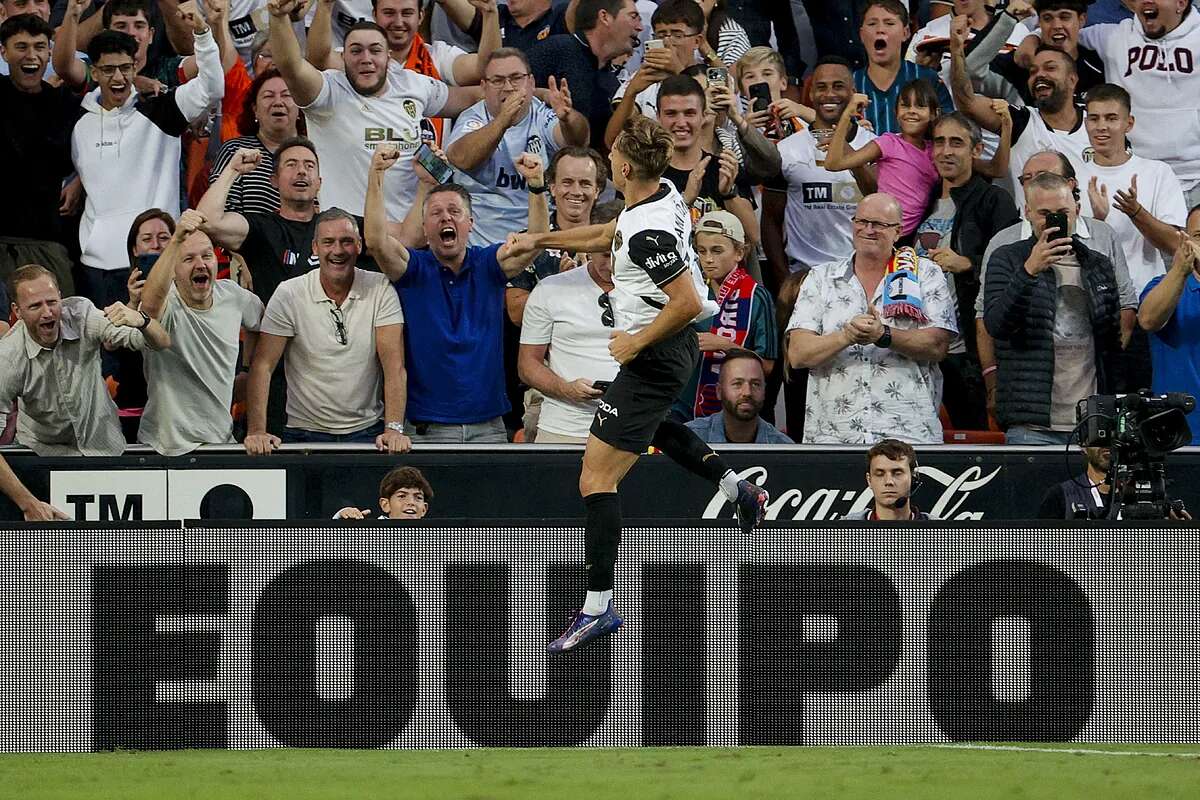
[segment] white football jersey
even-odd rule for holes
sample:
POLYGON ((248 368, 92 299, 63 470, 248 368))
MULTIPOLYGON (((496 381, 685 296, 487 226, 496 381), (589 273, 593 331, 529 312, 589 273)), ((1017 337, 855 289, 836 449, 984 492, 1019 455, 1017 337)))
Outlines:
POLYGON ((669 299, 661 287, 690 269, 694 285, 704 307, 696 319, 710 319, 719 309, 709 298, 702 272, 692 246, 692 224, 690 210, 680 194, 670 182, 662 179, 659 189, 651 196, 623 210, 618 217, 612 247, 614 290, 610 293, 616 329, 637 333, 651 323, 669 299))

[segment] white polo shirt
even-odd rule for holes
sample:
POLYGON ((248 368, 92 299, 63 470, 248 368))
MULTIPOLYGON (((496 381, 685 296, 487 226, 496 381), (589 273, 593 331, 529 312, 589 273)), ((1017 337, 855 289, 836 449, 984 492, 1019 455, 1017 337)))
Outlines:
POLYGON ((375 329, 405 321, 396 292, 384 275, 355 268, 354 284, 339 310, 320 284, 319 268, 281 283, 268 304, 261 325, 261 332, 289 338, 284 358, 288 390, 286 406, 288 427, 339 435, 354 433, 375 424, 383 415, 382 372, 376 349, 375 329), (339 311, 346 335, 346 344, 340 343, 334 310, 339 311))

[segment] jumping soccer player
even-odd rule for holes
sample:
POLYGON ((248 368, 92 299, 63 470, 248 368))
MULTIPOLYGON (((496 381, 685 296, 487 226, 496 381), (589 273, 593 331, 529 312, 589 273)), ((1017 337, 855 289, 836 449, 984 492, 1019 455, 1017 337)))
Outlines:
POLYGON ((707 297, 704 279, 691 246, 692 228, 689 208, 674 186, 660 178, 671 162, 672 136, 659 125, 643 115, 630 118, 613 144, 610 158, 614 182, 624 195, 626 207, 612 223, 541 234, 514 234, 509 237, 510 252, 533 252, 546 247, 593 253, 611 248, 613 256, 613 284, 603 316, 611 312, 610 352, 622 367, 600 401, 585 449, 579 485, 587 511, 585 557, 588 589, 585 604, 564 633, 547 647, 551 653, 567 652, 618 629, 623 622, 613 606, 614 570, 622 527, 617 485, 651 443, 691 472, 716 484, 735 507, 742 530, 748 532, 764 518, 768 492, 736 475, 711 448, 683 424, 666 417, 700 359, 697 338, 689 323, 711 317, 718 309, 707 297))

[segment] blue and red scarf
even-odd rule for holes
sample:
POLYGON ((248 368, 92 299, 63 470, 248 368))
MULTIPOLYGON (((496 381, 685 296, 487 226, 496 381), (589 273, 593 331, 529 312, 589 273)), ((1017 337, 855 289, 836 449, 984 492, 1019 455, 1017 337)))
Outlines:
MULTIPOLYGON (((710 332, 730 340, 731 348, 744 346, 753 317, 755 292, 758 284, 743 267, 738 266, 724 278, 717 295, 718 313, 714 316, 710 332)), ((693 413, 696 418, 707 416, 721 411, 721 403, 717 396, 717 387, 720 370, 726 354, 722 351, 704 353, 701 362, 693 413)))
POLYGON ((884 276, 882 307, 879 311, 881 317, 894 319, 900 317, 910 318, 920 323, 927 323, 929 319, 924 307, 921 287, 919 281, 917 252, 911 247, 902 247, 896 250, 884 276))

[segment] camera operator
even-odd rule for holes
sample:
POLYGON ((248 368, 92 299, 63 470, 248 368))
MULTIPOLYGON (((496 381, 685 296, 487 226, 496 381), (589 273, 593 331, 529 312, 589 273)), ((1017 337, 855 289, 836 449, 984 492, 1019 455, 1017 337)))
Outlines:
POLYGON ((931 520, 929 514, 920 511, 911 501, 911 496, 919 484, 916 454, 912 446, 896 439, 883 439, 870 448, 866 456, 867 468, 866 477, 867 483, 873 494, 873 504, 858 515, 847 518, 875 521, 931 520))
POLYGON ((1111 462, 1111 450, 1107 447, 1081 447, 1086 467, 1085 472, 1051 487, 1044 495, 1037 514, 1037 519, 1058 520, 1080 518, 1086 510, 1086 518, 1099 519, 1107 516, 1111 495, 1111 486, 1108 481, 1108 472, 1111 462))

